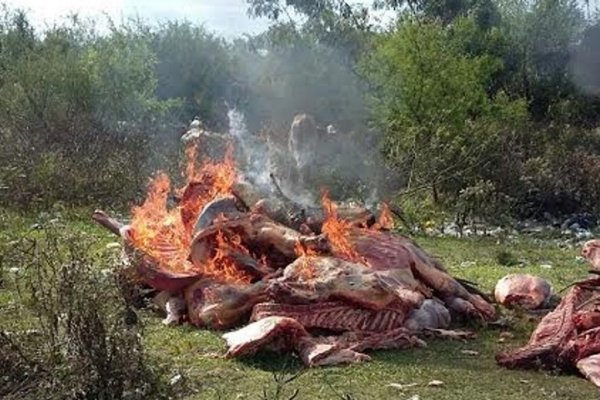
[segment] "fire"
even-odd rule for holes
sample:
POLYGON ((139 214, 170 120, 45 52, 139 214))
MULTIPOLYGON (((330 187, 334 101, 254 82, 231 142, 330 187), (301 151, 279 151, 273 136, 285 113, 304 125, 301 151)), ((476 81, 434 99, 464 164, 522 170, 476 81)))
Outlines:
POLYGON ((315 275, 315 269, 314 265, 310 262, 313 257, 318 255, 318 252, 306 246, 298 239, 295 244, 295 252, 298 257, 302 259, 302 264, 300 267, 298 272, 301 277, 307 280, 311 280, 315 275))
POLYGON ((337 206, 329 197, 328 193, 325 189, 322 193, 322 204, 325 215, 325 220, 322 227, 322 230, 325 234, 333 250, 338 255, 353 261, 362 261, 362 258, 353 247, 349 238, 352 227, 350 222, 338 219, 337 212, 337 206))
POLYGON ((380 214, 377 221, 373 226, 372 229, 377 230, 390 230, 394 228, 394 223, 389 204, 388 202, 384 201, 380 207, 380 214))
POLYGON ((294 250, 295 250, 295 254, 299 257, 306 256, 317 256, 318 252, 317 251, 306 246, 299 240, 296 240, 294 250))
POLYGON ((187 261, 191 237, 187 236, 178 209, 167 209, 167 199, 171 189, 170 179, 163 173, 159 173, 150 183, 147 198, 141 206, 134 207, 132 211, 131 236, 134 246, 157 261, 167 265, 174 270, 184 270, 191 266, 187 261))
POLYGON ((303 260, 300 272, 301 276, 307 279, 314 277, 314 266, 309 263, 311 257, 317 256, 318 252, 313 249, 309 248, 303 244, 300 240, 296 240, 294 249, 296 255, 300 258, 301 256, 303 260))
MULTIPOLYGON (((134 247, 149 255, 164 268, 175 271, 179 271, 194 268, 188 260, 194 225, 203 207, 218 196, 230 193, 236 178, 236 172, 232 145, 228 146, 224 159, 220 163, 205 159, 199 166, 197 162, 197 145, 186 149, 187 162, 184 171, 185 185, 180 189, 174 192, 180 196, 179 206, 168 208, 167 199, 172 190, 170 179, 163 172, 159 173, 151 180, 147 196, 143 204, 132 209, 131 236, 134 247)), ((200 266, 201 269, 211 270, 214 266, 200 266)), ((224 273, 228 276, 229 272, 224 273)))
POLYGON ((220 229, 215 236, 215 253, 213 258, 200 267, 204 275, 212 276, 222 281, 230 283, 249 283, 251 279, 250 275, 240 270, 237 266, 234 258, 236 253, 244 255, 250 255, 248 249, 243 246, 241 237, 233 233, 224 234, 220 229))
POLYGON ((222 162, 216 163, 206 159, 201 166, 197 167, 197 146, 193 145, 186 150, 187 162, 185 169, 186 186, 179 190, 181 201, 180 205, 182 218, 188 235, 191 235, 197 218, 205 205, 220 195, 229 194, 236 179, 236 172, 235 163, 233 157, 233 146, 229 144, 222 162))

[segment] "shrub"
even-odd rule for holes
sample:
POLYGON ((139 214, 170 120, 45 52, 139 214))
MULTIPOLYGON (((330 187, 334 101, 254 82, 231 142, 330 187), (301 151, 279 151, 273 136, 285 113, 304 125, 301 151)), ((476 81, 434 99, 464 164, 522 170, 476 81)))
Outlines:
POLYGON ((92 25, 88 25, 75 18, 65 24, 50 28, 41 35, 32 28, 23 13, 4 10, 0 25, 0 46, 3 50, 0 59, 0 138, 3 144, 0 154, 0 206, 40 207, 47 208, 59 200, 73 204, 87 204, 93 200, 114 204, 133 197, 146 179, 150 162, 168 149, 163 117, 178 102, 157 100, 154 96, 157 83, 154 73, 155 57, 144 34, 127 25, 112 28, 110 34, 99 36, 92 25), (161 141, 163 145, 157 149, 156 142, 161 141))
POLYGON ((120 267, 115 257, 94 255, 90 250, 91 239, 81 234, 73 235, 59 232, 65 228, 55 224, 15 242, 3 258, 3 265, 19 266, 20 271, 15 281, 18 314, 3 318, 4 331, 0 333, 0 350, 3 358, 0 364, 0 396, 7 399, 34 398, 57 399, 125 399, 164 398, 171 394, 161 378, 160 371, 144 351, 141 338, 141 327, 134 311, 126 304, 115 281, 120 267))

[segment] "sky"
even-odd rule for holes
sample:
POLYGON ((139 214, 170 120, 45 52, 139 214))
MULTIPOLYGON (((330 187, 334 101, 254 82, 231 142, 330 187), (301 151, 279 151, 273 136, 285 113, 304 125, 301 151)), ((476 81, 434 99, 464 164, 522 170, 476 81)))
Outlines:
POLYGON ((173 19, 186 19, 192 22, 204 24, 206 28, 214 32, 230 37, 237 36, 246 33, 256 33, 265 29, 268 21, 249 18, 246 13, 246 5, 244 0, 103 0, 97 1, 75 0, 9 0, 5 2, 12 8, 18 8, 26 10, 31 19, 36 26, 42 27, 46 24, 52 24, 73 13, 86 17, 102 19, 105 14, 118 21, 123 18, 137 16, 150 21, 163 21, 173 19))
MULTIPOLYGON (((100 18, 105 14, 117 21, 125 17, 137 16, 149 21, 162 21, 176 19, 186 19, 195 23, 201 23, 209 30, 229 38, 241 35, 245 33, 257 33, 263 31, 269 22, 264 19, 250 19, 246 13, 247 8, 245 0, 103 0, 97 1, 75 0, 4 0, 12 8, 25 9, 36 27, 42 27, 53 24, 70 14, 76 13, 83 17, 100 18)), ((356 3, 371 4, 370 0, 364 0, 356 3)))

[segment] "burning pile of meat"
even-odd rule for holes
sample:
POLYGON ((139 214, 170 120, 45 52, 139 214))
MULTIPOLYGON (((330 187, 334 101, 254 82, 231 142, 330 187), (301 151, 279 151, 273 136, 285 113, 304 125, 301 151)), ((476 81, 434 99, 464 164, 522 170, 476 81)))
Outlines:
POLYGON ((363 207, 338 206, 324 193, 321 208, 303 208, 284 197, 279 189, 265 195, 237 175, 230 151, 221 162, 206 161, 198 166, 193 148, 188 151, 189 161, 185 173, 186 183, 183 189, 172 191, 167 175, 159 174, 152 181, 146 201, 133 209, 131 223, 125 226, 99 210, 95 212, 94 219, 122 238, 134 272, 140 283, 161 292, 158 297, 167 313, 166 324, 185 320, 198 327, 221 330, 243 327, 223 335, 229 347, 228 356, 241 356, 265 348, 293 351, 309 366, 362 361, 370 358, 362 352, 368 349, 401 348, 424 345, 423 339, 429 336, 468 337, 468 332, 447 330, 455 318, 490 320, 494 317, 494 308, 471 284, 452 278, 441 264, 408 238, 391 232, 389 209, 384 205, 376 216, 363 207), (177 200, 176 206, 167 206, 173 191, 177 200))

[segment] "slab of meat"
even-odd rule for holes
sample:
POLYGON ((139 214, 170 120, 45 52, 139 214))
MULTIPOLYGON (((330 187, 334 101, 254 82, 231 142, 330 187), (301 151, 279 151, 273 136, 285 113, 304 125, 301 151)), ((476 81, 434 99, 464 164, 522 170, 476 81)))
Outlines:
POLYGON ((600 387, 600 354, 596 354, 582 359, 577 362, 577 367, 580 372, 589 380, 596 386, 600 387))
POLYGON ((359 362, 369 360, 368 356, 345 347, 337 345, 331 341, 311 337, 301 324, 292 318, 280 317, 268 317, 252 323, 238 330, 224 334, 223 337, 226 341, 229 348, 226 357, 237 357, 252 354, 264 348, 280 351, 290 350, 295 351, 307 366, 315 366, 359 362))
POLYGON ((293 318, 307 329, 318 328, 341 332, 348 331, 382 332, 402 327, 406 318, 407 311, 401 307, 395 308, 391 307, 378 310, 371 310, 358 307, 337 301, 306 304, 282 304, 277 302, 259 303, 254 307, 251 320, 255 321, 272 316, 279 316, 293 318))
POLYGON ((301 360, 308 366, 321 366, 351 363, 355 363, 372 360, 369 356, 349 348, 340 348, 334 343, 327 343, 309 336, 305 336, 300 339, 296 350, 301 360))
POLYGON ((193 230, 194 234, 211 225, 216 219, 223 217, 228 217, 240 215, 236 198, 232 196, 224 196, 211 201, 212 202, 207 203, 201 211, 195 223, 193 230))
POLYGON ((366 350, 387 349, 402 349, 414 347, 422 347, 427 344, 402 327, 392 330, 379 333, 375 332, 348 332, 340 336, 331 336, 319 337, 305 336, 301 337, 295 347, 300 358, 307 366, 320 366, 367 361, 371 358, 362 352, 366 350))
POLYGON ((342 345, 356 351, 374 350, 381 349, 403 349, 415 347, 422 347, 427 346, 425 342, 417 337, 413 332, 403 327, 383 332, 364 332, 360 331, 348 332, 338 337, 330 337, 330 340, 334 340, 338 342, 342 345))
POLYGON ((235 357, 252 354, 263 348, 268 348, 278 350, 294 350, 307 366, 313 366, 365 361, 371 359, 360 351, 370 349, 393 348, 405 348, 424 345, 423 341, 412 335, 406 329, 402 328, 382 333, 351 332, 340 336, 318 337, 311 336, 301 324, 293 318, 272 316, 254 322, 236 331, 230 332, 223 335, 229 348, 226 357, 235 357))
MULTIPOLYGON (((321 228, 325 219, 325 214, 322 208, 318 207, 309 207, 301 205, 287 198, 278 189, 272 194, 259 192, 255 187, 244 181, 238 181, 232 188, 233 193, 248 209, 252 209, 254 212, 262 214, 279 223, 299 231, 303 225, 309 228, 312 232, 317 234, 321 232, 321 228)), ((375 221, 375 217, 373 213, 365 208, 359 207, 340 206, 338 209, 338 217, 357 226, 371 226, 375 221)))
POLYGON ((591 264, 593 269, 600 272, 600 239, 594 239, 589 241, 584 244, 582 248, 581 255, 591 264))
POLYGON ((498 281, 495 287, 494 294, 497 302, 507 307, 511 307, 518 306, 530 310, 536 309, 546 305, 551 295, 551 286, 545 279, 527 274, 509 274, 498 281))
POLYGON ((177 292, 197 281, 201 276, 200 271, 192 269, 191 264, 188 269, 180 271, 174 271, 168 268, 164 268, 158 263, 148 256, 143 255, 134 261, 135 273, 139 280, 145 284, 159 291, 167 291, 173 293, 177 292))
MULTIPOLYGON (((100 210, 96 210, 92 215, 92 219, 112 232, 120 237, 124 243, 124 251, 131 264, 132 276, 149 286, 160 291, 166 291, 175 293, 188 286, 199 279, 200 274, 198 270, 194 270, 192 264, 185 265, 179 270, 175 271, 169 268, 164 268, 152 257, 136 249, 132 245, 130 227, 110 217, 104 212, 100 210)), ((161 258, 168 259, 171 254, 175 254, 179 250, 168 243, 164 243, 154 249, 156 252, 160 252, 161 258)))
POLYGON ((409 275, 400 278, 391 285, 389 276, 385 284, 379 275, 385 272, 376 271, 364 264, 352 262, 340 258, 316 256, 302 256, 285 268, 283 276, 270 284, 269 290, 272 298, 281 303, 313 303, 334 300, 341 300, 347 303, 367 309, 378 310, 384 309, 392 303, 398 303, 394 308, 405 313, 420 305, 424 298, 423 294, 417 291, 419 284, 409 275))
POLYGON ((480 317, 486 320, 494 319, 495 311, 493 306, 483 299, 480 295, 471 293, 459 282, 447 273, 444 267, 436 260, 431 257, 410 239, 390 232, 356 228, 351 228, 348 238, 356 251, 374 270, 393 271, 388 273, 396 274, 401 273, 402 277, 400 281, 407 282, 406 278, 410 273, 412 280, 420 283, 433 291, 435 295, 444 301, 449 308, 466 315, 480 317))
POLYGON ((186 301, 189 321, 194 325, 200 327, 207 327, 213 329, 225 329, 237 325, 246 320, 255 304, 267 301, 266 286, 264 282, 258 282, 251 285, 239 285, 219 283, 210 278, 204 278, 185 288, 184 295, 186 301))
MULTIPOLYGON (((238 330, 224 335, 229 347, 228 356, 241 356, 266 348, 293 351, 309 366, 365 361, 370 358, 363 351, 369 349, 403 348, 425 345, 416 334, 464 338, 465 334, 445 330, 450 322, 450 311, 490 318, 494 310, 483 298, 471 293, 461 283, 449 276, 443 266, 410 240, 401 236, 348 224, 352 243, 362 258, 356 261, 337 255, 326 235, 303 234, 258 212, 240 213, 237 200, 225 197, 206 204, 197 221, 190 219, 198 211, 193 199, 204 196, 205 189, 199 184, 185 192, 186 229, 197 231, 191 243, 189 257, 169 243, 153 242, 152 252, 171 266, 178 260, 179 269, 163 267, 152 258, 131 248, 131 261, 143 282, 163 292, 160 304, 167 314, 166 323, 175 323, 185 318, 193 325, 213 329, 227 329, 241 324, 251 318, 254 322, 238 330), (313 336, 308 331, 323 333, 323 329, 338 336, 313 336)), ((122 237, 126 244, 132 242, 128 228, 98 213, 98 221, 122 237)), ((579 349, 575 344, 572 351, 579 349)))
POLYGON ((127 235, 125 231, 128 226, 115 219, 110 216, 102 210, 96 209, 92 215, 92 219, 97 223, 104 227, 110 231, 114 234, 126 240, 127 239, 127 235))
POLYGON ((190 258, 193 265, 200 266, 214 256, 216 236, 221 234, 229 238, 239 238, 246 248, 259 258, 263 255, 268 256, 269 261, 275 268, 284 267, 297 258, 296 247, 299 243, 308 248, 319 249, 327 249, 323 238, 318 236, 305 236, 296 231, 278 223, 263 215, 253 213, 213 225, 199 232, 192 241, 190 258))
POLYGON ((449 327, 451 322, 451 316, 447 308, 443 304, 442 302, 436 299, 426 299, 419 308, 415 309, 409 314, 407 319, 404 323, 404 327, 414 332, 419 332, 426 329, 445 329, 449 327))
POLYGON ((255 353, 260 349, 272 344, 276 340, 282 341, 276 347, 280 349, 285 348, 293 348, 294 344, 298 342, 300 338, 309 335, 302 325, 293 319, 284 317, 268 317, 252 323, 240 329, 224 334, 223 337, 226 341, 228 348, 226 357, 236 357, 255 353))
MULTIPOLYGON (((600 278, 590 278, 573 286, 555 310, 544 317, 525 346, 517 350, 500 353, 495 358, 500 365, 510 368, 536 368, 540 367, 572 371, 577 367, 590 375, 596 376, 597 357, 586 361, 585 359, 600 353, 600 278)), ((593 382, 598 382, 594 377, 593 382)))
POLYGON ((446 307, 439 300, 427 299, 418 290, 419 284, 410 277, 408 286, 400 279, 390 284, 393 275, 386 275, 387 272, 396 272, 401 270, 376 271, 366 265, 332 257, 305 256, 298 259, 286 268, 282 277, 270 283, 269 290, 272 302, 256 304, 251 319, 256 320, 271 316, 284 316, 293 318, 307 328, 323 328, 336 331, 346 331, 383 332, 407 326, 417 332, 426 328, 448 328, 450 321, 450 315, 446 307))

